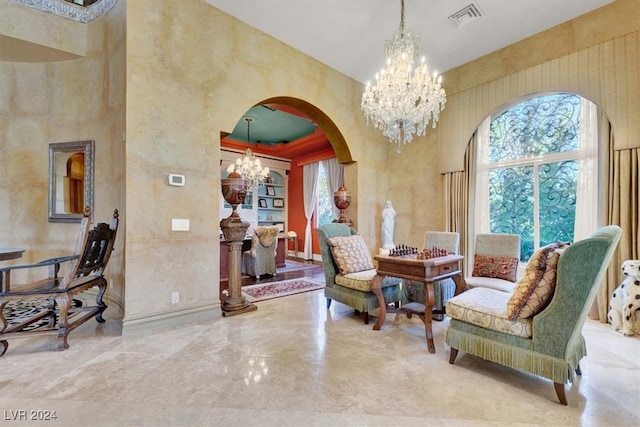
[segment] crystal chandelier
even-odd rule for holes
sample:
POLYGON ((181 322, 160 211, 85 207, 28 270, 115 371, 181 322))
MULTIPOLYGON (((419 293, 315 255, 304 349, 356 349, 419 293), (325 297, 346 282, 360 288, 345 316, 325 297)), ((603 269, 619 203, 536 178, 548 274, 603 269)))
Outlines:
MULTIPOLYGON (((230 165, 227 169, 228 173, 236 172, 240 174, 242 178, 247 181, 249 191, 251 191, 263 184, 269 173, 269 168, 267 167, 262 168, 260 159, 255 156, 250 148, 247 148, 243 158, 238 158, 235 163, 230 165)), ((250 145, 250 124, 254 119, 250 117, 246 117, 244 118, 247 123, 247 140, 250 145)))
POLYGON ((441 78, 435 73, 430 76, 424 55, 416 69, 413 68, 421 47, 419 36, 404 28, 404 0, 401 0, 401 17, 399 30, 394 33, 391 40, 385 40, 385 50, 386 66, 376 76, 376 83, 372 86, 368 83, 362 97, 361 107, 367 120, 367 125, 371 121, 390 141, 397 144, 397 152, 401 153, 403 145, 412 141, 414 134, 424 135, 430 120, 434 129, 446 102, 446 94, 441 85, 441 78))

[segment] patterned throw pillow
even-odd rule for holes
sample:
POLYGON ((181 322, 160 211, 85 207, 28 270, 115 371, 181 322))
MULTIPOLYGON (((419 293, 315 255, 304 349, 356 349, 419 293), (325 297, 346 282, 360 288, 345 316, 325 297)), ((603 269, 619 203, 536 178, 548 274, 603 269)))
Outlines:
POLYGON ((476 254, 474 258, 474 268, 471 276, 497 278, 513 282, 516 282, 519 259, 515 257, 504 257, 485 255, 480 255, 476 254))
POLYGON ((544 309, 554 293, 556 282, 556 267, 562 251, 567 247, 568 243, 554 243, 541 248, 533 254, 526 266, 524 274, 517 284, 515 289, 507 304, 507 317, 512 321, 530 317, 538 313, 544 309))
POLYGON ((339 236, 328 238, 327 241, 330 247, 333 258, 339 270, 342 275, 368 270, 374 269, 370 253, 362 235, 352 235, 350 236, 339 236))

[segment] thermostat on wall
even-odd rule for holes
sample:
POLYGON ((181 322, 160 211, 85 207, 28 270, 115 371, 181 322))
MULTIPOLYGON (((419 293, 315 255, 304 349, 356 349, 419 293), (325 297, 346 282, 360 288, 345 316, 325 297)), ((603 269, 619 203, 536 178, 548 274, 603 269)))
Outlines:
POLYGON ((169 174, 169 185, 176 186, 184 186, 185 184, 185 176, 183 175, 173 174, 169 174))

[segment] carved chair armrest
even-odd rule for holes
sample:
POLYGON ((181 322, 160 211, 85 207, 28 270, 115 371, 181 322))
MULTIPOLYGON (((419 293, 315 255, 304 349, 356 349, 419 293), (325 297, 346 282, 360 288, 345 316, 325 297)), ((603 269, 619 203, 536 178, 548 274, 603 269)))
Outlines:
POLYGON ((10 292, 10 272, 13 270, 19 270, 23 269, 49 267, 49 274, 48 278, 52 279, 56 277, 60 269, 60 264, 64 262, 70 261, 78 258, 78 255, 69 255, 71 256, 57 257, 43 260, 34 264, 25 264, 9 266, 0 268, 0 292, 10 292))
POLYGON ((60 264, 66 262, 73 260, 78 258, 78 255, 68 255, 70 256, 58 257, 52 258, 38 262, 37 265, 42 266, 49 265, 49 278, 53 278, 57 277, 60 269, 60 264))
POLYGON ((42 265, 59 264, 63 262, 71 261, 72 260, 78 258, 78 255, 68 255, 70 256, 56 257, 40 261, 35 265, 42 265))

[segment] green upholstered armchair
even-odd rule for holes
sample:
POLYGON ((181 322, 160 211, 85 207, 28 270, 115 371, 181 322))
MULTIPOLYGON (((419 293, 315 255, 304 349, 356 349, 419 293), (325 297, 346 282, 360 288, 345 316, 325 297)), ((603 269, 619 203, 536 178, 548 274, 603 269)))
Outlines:
MULTIPOLYGON (((338 236, 346 236, 357 235, 357 231, 345 224, 339 223, 331 223, 319 226, 317 231, 325 275, 325 296, 327 300, 327 308, 331 306, 331 301, 335 300, 351 307, 361 313, 364 323, 368 324, 368 313, 379 307, 377 298, 371 289, 371 279, 376 275, 376 269, 368 270, 346 275, 341 275, 332 254, 328 239, 338 236)), ((402 299, 402 294, 400 286, 400 279, 394 278, 384 278, 382 285, 382 289, 385 300, 390 303, 399 303, 402 299)))
POLYGON ((579 361, 586 355, 586 346, 582 331, 583 325, 621 236, 621 228, 611 225, 599 229, 587 238, 572 244, 562 251, 557 259, 555 288, 547 304, 541 304, 539 313, 520 319, 513 319, 506 315, 507 305, 513 301, 508 293, 488 288, 474 288, 448 300, 446 310, 451 319, 445 341, 451 348, 450 363, 454 363, 458 350, 525 372, 549 379, 554 382, 556 394, 560 402, 566 406, 565 383, 573 381, 574 373, 580 375, 579 361))

